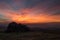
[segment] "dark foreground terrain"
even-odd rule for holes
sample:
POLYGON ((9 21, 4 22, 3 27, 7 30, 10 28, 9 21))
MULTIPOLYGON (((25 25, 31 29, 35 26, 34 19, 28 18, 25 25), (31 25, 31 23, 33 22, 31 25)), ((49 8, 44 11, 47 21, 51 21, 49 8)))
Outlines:
POLYGON ((26 32, 22 33, 24 32, 18 33, 2 33, 1 31, 0 36, 0 40, 60 40, 60 34, 58 33, 54 33, 42 32, 26 32))
MULTIPOLYGON (((0 27, 0 40, 60 40, 60 23, 45 23, 45 24, 29 24, 30 25, 30 27, 34 27, 30 29, 30 31, 27 32, 19 32, 19 33, 15 32, 14 33, 4 33, 5 30, 8 29, 2 26, 0 27), (39 28, 39 27, 42 27, 42 28, 39 28), (44 29, 46 27, 47 29, 44 29), (51 27, 53 27, 51 28, 51 27), (36 28, 35 28, 36 27, 36 28), (48 27, 48 28, 47 28, 48 27), (57 28, 56 27, 57 27, 57 28), (43 28, 43 29, 42 28, 43 28)), ((19 29, 19 27, 21 27, 21 25, 16 28, 19 29)), ((27 27, 27 26, 24 26, 24 28, 27 27)), ((19 31, 21 31, 20 29, 19 31)), ((7 26, 10 27, 10 26, 7 26)), ((16 27, 14 26, 14 27, 16 27)), ((16 25, 16 24, 15 24, 16 25)), ((12 26, 13 27, 13 26, 12 26)), ((29 26, 28 26, 29 27, 29 26)), ((12 28, 11 28, 12 29, 12 28)), ((8 31, 8 30, 7 31, 8 31)))

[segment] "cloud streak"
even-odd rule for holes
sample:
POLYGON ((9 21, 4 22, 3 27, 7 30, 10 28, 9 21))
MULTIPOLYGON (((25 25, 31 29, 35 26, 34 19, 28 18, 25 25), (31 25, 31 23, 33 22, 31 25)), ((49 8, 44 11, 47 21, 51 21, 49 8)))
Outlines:
MULTIPOLYGON (((7 1, 2 0, 4 1, 0 0, 1 1, 0 4, 0 14, 2 14, 4 18, 3 17, 3 21, 5 19, 7 19, 7 21, 12 21, 24 23, 36 23, 49 22, 60 22, 60 4, 59 6, 60 2, 59 3, 60 0, 45 0, 47 1, 43 0, 5 0, 7 1)), ((1 15, 0 17, 2 17, 1 15)), ((1 19, 0 18, 0 20, 1 20, 1 19)))

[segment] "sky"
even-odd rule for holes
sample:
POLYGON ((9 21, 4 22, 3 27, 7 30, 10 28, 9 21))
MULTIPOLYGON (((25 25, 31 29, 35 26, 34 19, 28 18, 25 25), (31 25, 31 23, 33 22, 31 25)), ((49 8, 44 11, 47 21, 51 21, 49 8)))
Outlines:
POLYGON ((0 0, 0 22, 9 22, 13 21, 19 23, 40 23, 53 22, 60 22, 60 0, 0 0))

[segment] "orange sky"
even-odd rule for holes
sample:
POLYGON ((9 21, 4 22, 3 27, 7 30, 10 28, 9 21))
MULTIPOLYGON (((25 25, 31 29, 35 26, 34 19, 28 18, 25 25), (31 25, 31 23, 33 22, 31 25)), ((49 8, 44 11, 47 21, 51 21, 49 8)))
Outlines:
POLYGON ((14 21, 18 23, 40 23, 53 22, 60 22, 60 4, 59 0, 0 0, 0 22, 9 22, 14 21))
POLYGON ((7 19, 8 17, 10 21, 14 21, 18 23, 39 23, 52 22, 60 22, 60 15, 50 15, 45 12, 39 13, 41 12, 35 12, 34 10, 28 9, 23 9, 25 10, 18 11, 18 12, 10 10, 3 10, 3 12, 1 11, 7 19), (22 14, 21 15, 21 13, 22 13, 22 14))

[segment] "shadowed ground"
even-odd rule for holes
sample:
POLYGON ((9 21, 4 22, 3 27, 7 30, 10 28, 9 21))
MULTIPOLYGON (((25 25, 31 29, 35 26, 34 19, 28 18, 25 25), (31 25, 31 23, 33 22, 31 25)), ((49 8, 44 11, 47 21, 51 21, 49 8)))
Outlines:
POLYGON ((23 33, 0 33, 0 40, 60 40, 60 34, 52 33, 45 32, 47 33, 41 32, 27 32, 23 33))

